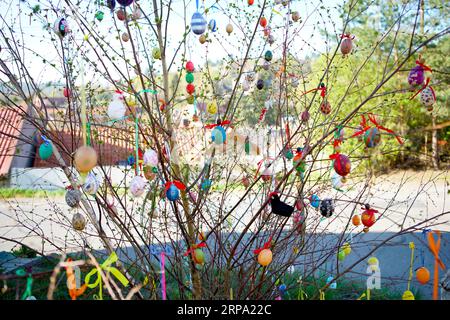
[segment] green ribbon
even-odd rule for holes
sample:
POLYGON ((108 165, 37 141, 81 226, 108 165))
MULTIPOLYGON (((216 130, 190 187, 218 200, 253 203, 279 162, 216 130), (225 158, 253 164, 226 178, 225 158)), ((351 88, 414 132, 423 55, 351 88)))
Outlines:
POLYGON ((148 89, 144 89, 139 91, 134 95, 140 95, 142 93, 149 92, 147 93, 157 94, 157 91, 156 90, 148 89))
MULTIPOLYGON (((27 300, 25 299, 29 297, 33 294, 31 294, 33 279, 31 274, 28 274, 27 282, 26 285, 26 289, 23 295, 22 296, 22 300, 27 300)), ((27 274, 27 272, 22 268, 16 271, 16 275, 21 276, 26 276, 27 274)))
POLYGON ((91 122, 88 121, 87 124, 87 145, 90 146, 91 146, 91 122))
MULTIPOLYGON (((125 276, 116 268, 109 266, 114 263, 118 260, 118 255, 114 252, 101 264, 100 268, 110 273, 116 277, 124 286, 128 286, 129 282, 125 276)), ((103 300, 102 291, 102 282, 101 275, 98 268, 94 268, 86 275, 85 280, 87 287, 92 288, 99 286, 99 295, 94 295, 94 299, 99 300, 103 300), (97 277, 96 282, 90 283, 90 277, 96 274, 97 272, 97 277)))

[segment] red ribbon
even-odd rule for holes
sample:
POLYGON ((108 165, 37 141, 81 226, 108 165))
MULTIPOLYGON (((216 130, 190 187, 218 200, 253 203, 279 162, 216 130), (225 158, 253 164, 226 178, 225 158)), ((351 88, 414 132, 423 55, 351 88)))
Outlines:
POLYGON ((326 94, 327 89, 324 85, 324 87, 320 87, 309 90, 303 93, 301 96, 311 92, 317 91, 321 91, 320 95, 323 99, 324 98, 326 94))
POLYGON ((270 249, 272 241, 272 235, 267 242, 266 242, 262 248, 259 248, 254 250, 254 254, 259 254, 262 250, 266 249, 270 249))
MULTIPOLYGON (((392 130, 384 127, 378 124, 375 117, 372 113, 369 113, 368 116, 369 121, 373 123, 379 130, 382 130, 387 132, 395 136, 397 140, 400 144, 404 144, 401 138, 392 130)), ((353 134, 351 137, 355 137, 364 134, 370 127, 367 123, 365 118, 363 114, 362 116, 362 120, 360 124, 363 128, 363 129, 353 134)))
POLYGON ((329 156, 329 158, 333 160, 338 159, 338 158, 340 154, 341 153, 335 153, 329 156))
POLYGON ((228 120, 225 120, 218 124, 214 124, 206 125, 205 128, 210 129, 214 128, 215 127, 227 125, 232 123, 228 120))
POLYGON ((169 181, 165 183, 165 191, 166 191, 171 187, 169 186, 174 185, 180 190, 186 190, 186 186, 181 182, 176 180, 172 181, 169 181))
POLYGON ((420 66, 426 71, 428 71, 432 72, 432 71, 431 67, 427 66, 423 64, 418 60, 417 59, 415 63, 420 66))
POLYGON ((427 87, 431 88, 430 89, 434 98, 435 101, 436 99, 436 98, 434 90, 431 86, 429 86, 430 78, 427 78, 426 82, 425 83, 422 88, 419 89, 414 95, 410 97, 410 100, 414 99, 417 95, 427 87))
POLYGON ((340 145, 342 141, 338 139, 335 139, 333 143, 333 147, 335 148, 339 146, 340 145))
POLYGON ((206 243, 204 242, 200 242, 202 243, 192 245, 190 249, 187 250, 184 254, 184 256, 187 256, 192 253, 197 249, 200 248, 207 247, 206 243))
POLYGON ((259 117, 259 122, 263 121, 264 118, 267 111, 267 108, 263 108, 259 117))
POLYGON ((371 208, 367 209, 364 207, 360 208, 369 214, 373 214, 378 213, 378 210, 373 209, 371 208))

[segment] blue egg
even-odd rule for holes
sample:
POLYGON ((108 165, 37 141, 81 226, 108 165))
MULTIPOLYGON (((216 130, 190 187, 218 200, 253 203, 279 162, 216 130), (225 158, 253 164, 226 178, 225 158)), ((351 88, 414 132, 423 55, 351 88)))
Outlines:
POLYGON ((207 23, 205 19, 199 12, 195 12, 192 17, 191 20, 191 28, 194 33, 194 34, 199 35, 203 34, 205 32, 207 23))
POLYGON ((311 206, 315 208, 318 208, 320 205, 320 198, 316 195, 314 193, 311 197, 310 202, 311 206))
POLYGON ((217 27, 215 19, 211 19, 209 22, 209 28, 212 32, 216 32, 217 31, 217 27))
POLYGON ((166 192, 166 194, 167 198, 171 201, 175 201, 179 199, 180 194, 179 190, 176 186, 172 184, 166 192))
POLYGON ((226 139, 226 134, 225 129, 221 126, 216 126, 212 131, 212 141, 219 145, 225 143, 226 139))
POLYGON ((286 291, 286 287, 287 288, 285 284, 281 284, 279 287, 279 290, 283 292, 284 291, 286 291))
POLYGON ((205 191, 211 187, 212 183, 210 179, 207 179, 203 180, 203 181, 201 185, 202 190, 204 190, 205 191))
POLYGON ((133 155, 130 155, 129 157, 128 155, 127 162, 129 166, 133 166, 135 163, 135 159, 133 155))

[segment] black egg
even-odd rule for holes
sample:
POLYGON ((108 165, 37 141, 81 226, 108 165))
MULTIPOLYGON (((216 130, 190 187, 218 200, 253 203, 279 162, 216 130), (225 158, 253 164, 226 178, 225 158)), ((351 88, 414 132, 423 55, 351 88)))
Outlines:
POLYGON ((257 81, 257 87, 260 91, 261 90, 264 88, 264 80, 260 79, 257 81))
POLYGON ((328 218, 329 217, 334 213, 334 201, 331 199, 325 199, 320 201, 320 207, 319 207, 321 215, 328 218))

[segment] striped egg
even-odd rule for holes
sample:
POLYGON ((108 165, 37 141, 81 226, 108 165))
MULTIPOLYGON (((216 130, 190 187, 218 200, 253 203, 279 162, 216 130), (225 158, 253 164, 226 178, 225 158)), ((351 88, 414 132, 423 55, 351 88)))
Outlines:
POLYGON ((209 22, 209 28, 212 32, 216 32, 217 30, 217 26, 216 21, 215 19, 211 19, 209 22))
POLYGON ((203 34, 205 32, 207 23, 205 19, 199 12, 195 12, 192 17, 191 20, 191 28, 194 33, 194 34, 199 35, 203 34))

